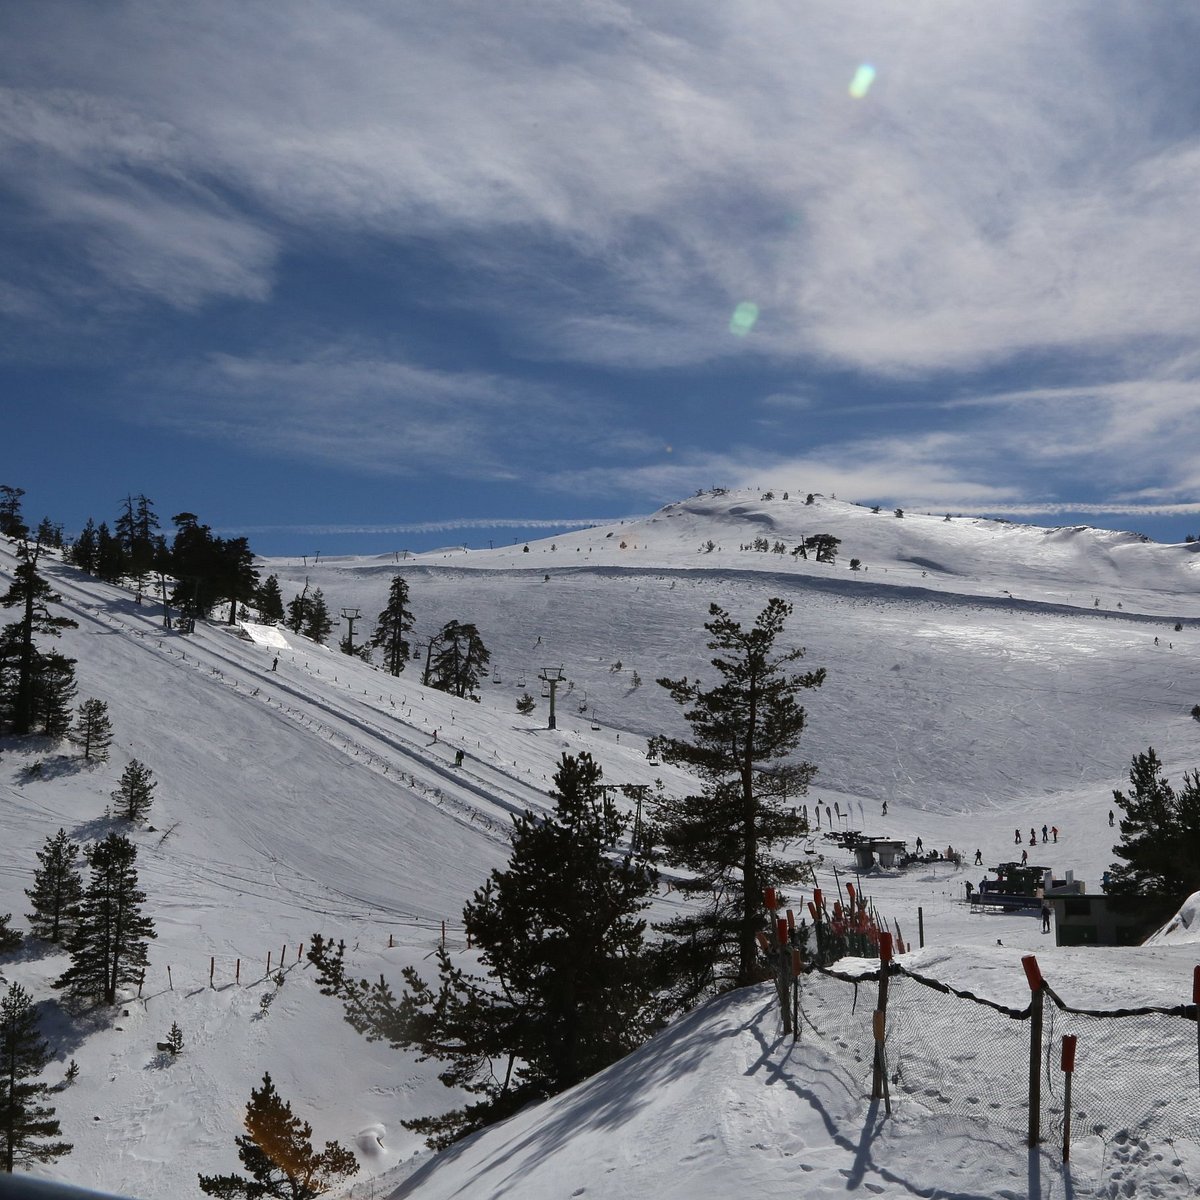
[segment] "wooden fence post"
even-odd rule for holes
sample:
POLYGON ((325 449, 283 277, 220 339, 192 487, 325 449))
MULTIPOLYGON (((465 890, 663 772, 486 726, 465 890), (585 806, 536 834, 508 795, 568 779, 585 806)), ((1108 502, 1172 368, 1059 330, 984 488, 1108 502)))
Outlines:
POLYGON ((1032 954, 1022 957, 1022 965, 1025 971, 1031 992, 1030 1017, 1030 1037, 1028 1099, 1028 1143, 1031 1147, 1040 1144, 1040 1076, 1045 986, 1036 957, 1032 954))
POLYGON ((235 983, 240 984, 240 958, 236 959, 235 978, 235 983))
POLYGON ((924 934, 923 907, 918 907, 919 948, 923 949, 925 945, 924 934))
POLYGON ((881 931, 879 941, 880 969, 878 1000, 873 1020, 874 1052, 872 1099, 883 1098, 890 1114, 890 1097, 888 1093, 886 1074, 885 1048, 886 1016, 890 967, 893 955, 892 934, 881 931))
POLYGON ((271 951, 268 951, 266 966, 266 976, 269 977, 271 973, 271 951))
POLYGON ((1193 979, 1193 1004, 1197 1006, 1196 1020, 1197 1022, 1197 1038, 1198 1064, 1200 1064, 1200 964, 1194 968, 1193 979))
POLYGON ((1064 1125, 1062 1159, 1064 1163, 1069 1163, 1071 1130, 1071 1093, 1072 1079, 1075 1066, 1075 1056, 1077 1039, 1075 1035, 1063 1035, 1061 1052, 1061 1068, 1065 1076, 1064 1103, 1064 1125))
POLYGON ((210 989, 214 987, 215 961, 215 956, 210 956, 210 989))
POLYGON ((171 968, 168 964, 167 970, 169 985, 169 989, 173 991, 173 982, 171 968))

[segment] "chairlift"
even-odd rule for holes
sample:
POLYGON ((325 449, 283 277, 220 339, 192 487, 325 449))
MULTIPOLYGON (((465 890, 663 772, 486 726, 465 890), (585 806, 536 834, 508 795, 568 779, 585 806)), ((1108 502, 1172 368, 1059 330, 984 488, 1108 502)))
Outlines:
POLYGON ((517 687, 524 688, 527 686, 526 681, 526 675, 524 670, 520 670, 517 681, 517 687))
POLYGON ((598 731, 601 727, 598 717, 597 710, 593 707, 592 711, 590 727, 594 731, 598 731))
POLYGON ((498 684, 502 683, 501 676, 497 667, 493 672, 491 680, 493 684, 498 684))
POLYGON ((541 694, 542 698, 549 698, 551 693, 550 688, 550 684, 548 680, 543 679, 542 681, 541 694))

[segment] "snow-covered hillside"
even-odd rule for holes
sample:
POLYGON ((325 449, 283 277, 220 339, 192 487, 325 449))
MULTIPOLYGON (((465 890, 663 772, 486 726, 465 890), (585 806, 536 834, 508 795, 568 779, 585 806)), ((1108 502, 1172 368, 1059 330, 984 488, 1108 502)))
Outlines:
MULTIPOLYGON (((288 598, 308 579, 332 608, 361 608, 368 631, 397 570, 408 578, 420 634, 454 618, 477 623, 497 667, 478 704, 455 700, 284 632, 273 647, 216 622, 185 636, 161 631, 159 610, 52 562, 46 571, 79 625, 60 645, 78 661, 79 695, 108 701, 117 735, 112 761, 87 768, 69 747, 6 739, 1 760, 0 908, 20 927, 38 847, 62 825, 78 841, 106 833, 108 796, 130 756, 149 764, 159 781, 149 828, 134 834, 157 937, 142 998, 130 997, 113 1022, 64 1017, 49 986, 66 961, 33 945, 0 968, 35 992, 62 1062, 78 1060, 80 1079, 55 1100, 73 1152, 43 1173, 152 1200, 196 1194, 195 1173, 233 1170, 243 1105, 265 1069, 322 1141, 333 1136, 360 1149, 355 1195, 562 1196, 723 1196, 748 1184, 763 1196, 838 1194, 859 1184, 883 1193, 1025 1194, 1032 1167, 1019 1143, 945 1131, 911 1105, 870 1135, 865 1101, 824 1075, 820 1047, 781 1045, 764 991, 735 996, 695 1015, 610 1073, 425 1167, 429 1155, 398 1122, 449 1104, 433 1068, 356 1036, 296 954, 315 930, 348 940, 353 969, 369 976, 427 962, 443 930, 459 946, 461 905, 505 857, 508 813, 540 804, 561 752, 592 751, 611 780, 688 787, 684 776, 646 760, 645 735, 678 727, 679 717, 655 676, 708 674, 702 627, 712 600, 747 618, 778 593, 796 606, 789 634, 830 677, 810 698, 804 753, 821 767, 809 804, 833 805, 860 829, 983 853, 986 864, 1012 856, 1013 828, 1052 823, 1062 831, 1049 864, 1095 883, 1113 856, 1106 814, 1132 754, 1154 744, 1172 776, 1200 764, 1200 727, 1188 714, 1200 695, 1200 547, 1157 546, 1127 535, 882 513, 819 498, 814 501, 700 496, 637 522, 494 550, 365 560, 267 561, 288 598), (562 665, 572 687, 560 691, 559 730, 545 729, 545 702, 527 719, 513 707, 544 665, 562 665), (817 531, 843 539, 836 565, 737 548, 761 536, 792 546, 817 531), (154 1048, 175 1020, 185 1032, 184 1056, 165 1065, 154 1048), (287 980, 266 1012, 265 995, 282 950, 287 980)), ((1019 956, 1032 947, 1094 1002, 1176 1003, 1191 981, 1192 945, 1156 948, 1151 971, 1137 953, 1055 951, 1028 917, 970 915, 961 885, 979 873, 943 863, 871 884, 877 904, 913 938, 920 905, 929 950, 1020 979, 1019 956)), ((1116 1165, 1103 1144, 1077 1158, 1075 1187, 1127 1182, 1172 1192, 1172 1168, 1148 1154, 1116 1165)), ((1049 1154, 1037 1175, 1044 1195, 1068 1191, 1049 1154)), ((1200 1160, 1181 1147, 1182 1170, 1200 1182, 1200 1160)), ((820 870, 848 865, 836 849, 820 870)), ((15 560, 0 546, 4 582, 15 560)), ((663 889, 658 916, 678 902, 663 889)), ((830 853, 817 836, 804 851, 830 853)))

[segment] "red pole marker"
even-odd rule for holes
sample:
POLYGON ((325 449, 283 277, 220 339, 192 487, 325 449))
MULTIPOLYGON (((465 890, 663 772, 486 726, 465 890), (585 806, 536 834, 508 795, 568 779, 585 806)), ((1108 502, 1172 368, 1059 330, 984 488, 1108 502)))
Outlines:
POLYGON ((1044 985, 1044 981, 1036 957, 1032 955, 1025 955, 1021 961, 1026 974, 1030 990, 1034 992, 1040 991, 1044 985))
POLYGON ((779 918, 776 922, 776 929, 778 940, 781 945, 785 945, 788 940, 788 925, 785 918, 779 918))
POLYGON ((823 896, 821 888, 815 888, 813 895, 813 902, 818 909, 823 908, 823 896))
POLYGON ((795 926, 795 919, 793 910, 789 908, 786 915, 789 930, 794 930, 795 926))
POLYGON ((774 887, 768 887, 764 889, 764 899, 765 907, 770 911, 774 911, 778 908, 776 890, 774 887))
POLYGON ((1194 968, 1193 979, 1193 1003, 1200 1006, 1200 964, 1194 968))
POLYGON ((815 923, 818 919, 817 909, 814 902, 810 901, 808 904, 808 908, 815 923))
POLYGON ((879 934, 879 954, 881 962, 886 963, 892 961, 893 955, 893 939, 891 933, 884 932, 879 934))
POLYGON ((1064 1035, 1062 1040, 1061 1057, 1061 1070, 1065 1073, 1072 1073, 1075 1068, 1075 1063, 1077 1035, 1064 1035))

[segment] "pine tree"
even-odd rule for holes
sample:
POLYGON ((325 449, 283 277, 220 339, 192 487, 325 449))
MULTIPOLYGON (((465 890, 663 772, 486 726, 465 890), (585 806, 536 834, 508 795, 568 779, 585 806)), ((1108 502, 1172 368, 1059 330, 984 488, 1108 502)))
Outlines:
POLYGON ((168 1052, 173 1056, 178 1056, 182 1051, 184 1043, 182 1031, 177 1022, 173 1022, 165 1042, 168 1052))
POLYGON ((325 603, 322 590, 317 588, 308 599, 307 609, 304 618, 303 635, 322 644, 332 631, 333 621, 325 603))
POLYGON ((12 487, 8 485, 0 485, 0 535, 15 539, 25 539, 28 535, 28 529, 22 517, 21 498, 25 493, 24 489, 12 487))
POLYGON ((390 584, 388 600, 384 609, 380 612, 375 630, 367 645, 383 650, 385 669, 394 676, 399 676, 410 654, 410 644, 404 636, 413 628, 413 615, 409 606, 409 590, 407 582, 399 575, 395 575, 390 584))
POLYGON ((82 747, 84 759, 106 762, 112 739, 112 730, 106 702, 92 698, 83 702, 77 711, 76 725, 72 735, 73 740, 82 747))
POLYGON ((825 678, 824 668, 805 674, 790 673, 786 667, 804 654, 800 648, 776 655, 774 646, 792 609, 789 604, 774 597, 747 631, 715 603, 710 608, 708 648, 719 653, 711 660, 722 680, 708 690, 697 680, 663 678, 658 681, 685 710, 693 740, 659 736, 650 745, 666 762, 686 765, 704 781, 704 793, 683 798, 661 797, 653 813, 667 862, 690 873, 678 888, 704 898, 703 911, 685 912, 659 928, 675 937, 665 950, 679 1001, 689 1004, 710 988, 740 987, 760 979, 755 934, 761 926, 761 896, 764 885, 784 886, 806 877, 807 867, 773 852, 800 838, 808 827, 789 801, 804 792, 816 769, 812 764, 787 760, 799 743, 807 714, 796 698, 800 690, 819 686, 825 678))
POLYGON ((1109 893, 1182 898, 1200 889, 1200 771, 1184 774, 1182 788, 1177 792, 1168 782, 1155 751, 1150 747, 1146 753, 1133 756, 1130 771, 1131 790, 1127 793, 1114 790, 1115 803, 1124 811, 1119 823, 1121 840, 1112 850, 1123 862, 1112 864, 1106 889, 1109 893))
POLYGON ((68 617, 52 616, 47 605, 62 601, 38 572, 37 565, 43 549, 40 543, 21 539, 17 551, 18 561, 10 587, 0 599, 0 606, 8 608, 21 607, 21 619, 5 627, 0 637, 0 654, 16 668, 11 672, 13 692, 0 698, 0 705, 8 713, 13 732, 20 735, 31 732, 34 724, 37 653, 33 635, 41 633, 58 638, 62 629, 76 627, 78 623, 68 617))
POLYGON ((74 926, 83 891, 82 877, 78 865, 79 846, 68 838, 64 829, 60 828, 57 834, 47 838, 44 848, 36 853, 41 866, 35 870, 33 887, 24 891, 34 910, 26 915, 33 935, 54 943, 60 942, 74 926))
POLYGON ((525 1104, 558 1093, 628 1053, 654 1031, 661 1014, 652 992, 643 945, 645 909, 655 886, 655 875, 646 863, 615 851, 628 825, 608 798, 599 766, 586 753, 576 758, 564 755, 556 779, 555 811, 547 817, 527 812, 515 818, 508 866, 494 872, 463 910, 464 923, 487 976, 472 976, 453 964, 444 948, 439 954, 437 985, 430 985, 411 967, 402 972, 408 989, 398 1000, 385 982, 352 981, 344 974, 344 944, 335 946, 316 935, 309 958, 320 968, 321 989, 342 999, 347 1020, 361 1033, 448 1063, 441 1081, 483 1098, 446 1115, 404 1122, 438 1147, 513 1113, 525 1104))
POLYGON ((37 654, 34 685, 34 706, 35 722, 43 735, 56 739, 66 736, 70 729, 72 717, 71 705, 76 692, 74 660, 54 651, 44 654, 37 654))
POLYGON ((125 572, 125 556, 120 540, 110 530, 106 522, 102 522, 97 531, 96 558, 96 577, 103 581, 111 583, 119 583, 125 572))
POLYGON ((288 602, 285 624, 287 628, 296 633, 301 633, 305 626, 308 615, 310 600, 308 594, 308 584, 306 579, 305 588, 288 602))
POLYGON ((98 533, 93 519, 89 517, 84 528, 76 538, 66 557, 69 562, 88 574, 94 574, 96 570, 98 550, 98 533))
POLYGON ((35 1081, 51 1059, 48 1043, 39 1035, 37 1015, 30 996, 19 984, 13 983, 0 1000, 0 1136, 3 1140, 3 1170, 11 1174, 16 1167, 51 1161, 70 1152, 72 1144, 49 1140, 61 1135, 60 1123, 54 1116, 54 1108, 43 1102, 53 1089, 50 1085, 35 1081))
POLYGON ((523 715, 529 715, 536 709, 536 702, 533 696, 529 693, 525 692, 516 701, 516 710, 523 715))
POLYGON ((11 913, 0 914, 0 954, 7 954, 19 948, 23 939, 22 933, 18 930, 9 928, 9 923, 12 917, 11 913))
POLYGON ((258 611, 259 620, 264 624, 277 625, 284 621, 284 606, 277 575, 271 574, 260 586, 253 602, 258 611))
POLYGON ((140 912, 146 896, 139 888, 136 870, 136 847, 124 836, 113 833, 84 853, 92 871, 90 880, 80 905, 78 921, 67 942, 73 963, 55 983, 75 999, 114 1005, 119 987, 137 981, 148 959, 147 940, 156 937, 151 920, 140 912))
POLYGON ((159 521, 153 510, 153 503, 140 493, 137 497, 128 494, 124 501, 122 510, 115 524, 116 537, 121 547, 124 574, 132 579, 139 603, 154 564, 156 555, 156 543, 155 532, 159 527, 159 521))
POLYGON ((454 620, 445 625, 438 636, 429 674, 429 686, 460 697, 474 695, 482 672, 486 669, 491 657, 483 642, 475 625, 454 620))
POLYGON ((311 1200, 329 1191, 359 1171, 353 1152, 335 1141, 326 1142, 323 1152, 317 1153, 312 1146, 312 1127, 293 1114, 290 1104, 279 1096, 267 1072, 259 1089, 252 1089, 244 1120, 247 1133, 235 1139, 241 1166, 249 1175, 199 1176, 199 1187, 207 1194, 225 1198, 244 1197, 248 1200, 271 1197, 281 1200, 311 1200))
POLYGON ((228 625, 235 624, 238 604, 252 604, 258 591, 259 574, 254 567, 254 555, 245 536, 231 539, 218 539, 216 546, 218 562, 218 575, 217 582, 218 594, 229 600, 228 625))
POLYGON ((135 823, 144 820, 151 806, 153 793, 157 785, 151 770, 137 759, 132 759, 126 767, 120 779, 118 788, 112 792, 112 797, 115 815, 135 823))

